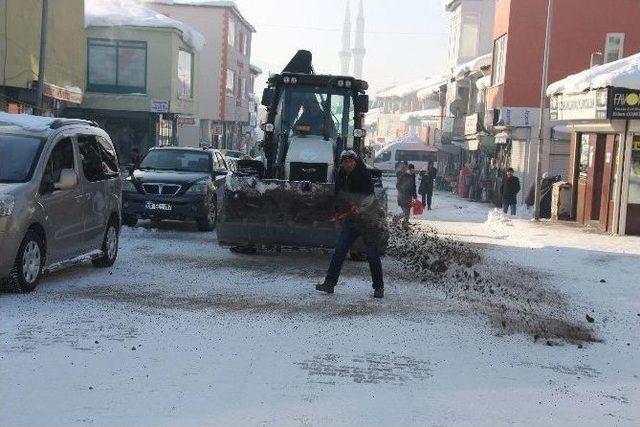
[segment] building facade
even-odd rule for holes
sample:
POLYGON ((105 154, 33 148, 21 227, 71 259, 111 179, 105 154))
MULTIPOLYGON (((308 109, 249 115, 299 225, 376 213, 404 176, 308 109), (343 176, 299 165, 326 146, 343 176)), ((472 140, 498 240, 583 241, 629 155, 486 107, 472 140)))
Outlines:
POLYGON ((86 26, 86 37, 87 79, 85 95, 81 106, 65 108, 65 116, 94 120, 110 134, 122 163, 132 163, 136 150, 141 156, 152 146, 179 145, 198 146, 197 134, 191 135, 187 132, 179 132, 185 120, 194 116, 197 110, 198 87, 196 77, 198 66, 198 51, 204 43, 201 35, 182 23, 165 17, 158 17, 155 12, 137 5, 130 10, 121 10, 117 4, 97 3, 88 3, 86 26))
MULTIPOLYGON (((40 43, 40 30, 42 7, 42 0, 0 0, 0 110, 16 113, 31 113, 36 103, 36 91, 39 69, 40 43)), ((49 4, 46 58, 45 63, 44 114, 58 116, 65 106, 76 105, 81 102, 85 85, 86 67, 84 24, 84 0, 58 0, 49 4)))
MULTIPOLYGON (((501 171, 510 166, 514 168, 521 179, 523 190, 520 194, 523 201, 535 183, 540 106, 541 82, 547 8, 547 1, 505 0, 496 0, 493 45, 493 60, 490 86, 487 91, 487 106, 486 125, 496 136, 495 141, 498 145, 501 171)), ((554 2, 550 46, 549 81, 554 81, 589 67, 593 53, 602 52, 608 62, 640 51, 640 8, 636 0, 608 0, 605 8, 601 0, 563 0, 554 2)), ((568 176, 569 140, 562 129, 554 129, 546 123, 544 131, 545 139, 553 143, 544 145, 543 162, 543 171, 553 175, 568 176)))
POLYGON ((255 110, 253 101, 254 81, 257 69, 250 64, 252 39, 255 29, 242 15, 233 2, 225 1, 209 1, 198 4, 191 1, 167 0, 148 3, 147 6, 165 15, 183 22, 194 28, 205 36, 206 43, 200 54, 200 61, 197 69, 202 78, 199 88, 199 102, 196 114, 200 145, 213 145, 220 148, 239 149, 246 145, 252 134, 251 115, 255 110))

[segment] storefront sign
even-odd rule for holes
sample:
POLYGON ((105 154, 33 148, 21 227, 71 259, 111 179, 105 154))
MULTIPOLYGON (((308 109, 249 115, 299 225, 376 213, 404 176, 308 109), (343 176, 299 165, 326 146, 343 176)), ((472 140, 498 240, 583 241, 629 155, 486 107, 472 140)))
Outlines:
POLYGON ((168 113, 169 111, 169 101, 167 100, 152 100, 150 106, 150 112, 155 113, 168 113))
MULTIPOLYGON (((81 90, 77 88, 65 88, 45 82, 43 92, 44 96, 47 97, 62 101, 78 104, 82 103, 82 99, 83 95, 81 90)), ((37 87, 37 82, 34 82, 34 87, 37 87)))
POLYGON ((474 135, 478 132, 478 128, 479 118, 478 114, 472 114, 465 117, 465 135, 474 135))
POLYGON ((609 100, 607 114, 607 118, 612 119, 640 119, 640 91, 623 88, 615 88, 611 87, 609 91, 609 100))
POLYGON ((603 119, 606 117, 607 103, 607 90, 599 90, 597 91, 590 91, 586 93, 574 94, 560 94, 552 97, 550 103, 550 119, 553 121, 579 120, 586 120, 603 119))
POLYGON ((223 134, 223 125, 221 124, 212 124, 212 134, 215 136, 222 136, 223 134))
POLYGON ((518 107, 511 107, 509 108, 503 108, 500 110, 499 121, 503 126, 518 127, 531 127, 535 125, 537 121, 537 117, 538 113, 537 110, 518 107))
POLYGON ((196 125, 196 121, 195 117, 185 116, 178 116, 177 119, 177 125, 180 126, 194 126, 196 125))

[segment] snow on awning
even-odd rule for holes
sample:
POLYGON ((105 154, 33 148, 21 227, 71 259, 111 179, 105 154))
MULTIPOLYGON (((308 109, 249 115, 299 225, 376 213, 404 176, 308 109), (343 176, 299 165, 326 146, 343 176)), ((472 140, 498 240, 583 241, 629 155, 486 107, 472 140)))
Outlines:
POLYGON ((547 90, 547 96, 552 96, 560 94, 578 94, 586 91, 603 88, 610 86, 636 90, 640 90, 640 53, 619 60, 595 67, 567 77, 550 85, 547 90))
POLYGON ((444 76, 437 76, 439 77, 434 77, 430 79, 425 86, 416 93, 416 96, 420 99, 424 99, 429 98, 440 91, 440 87, 446 84, 448 79, 444 76))
POLYGON ((431 119, 440 118, 442 115, 441 111, 438 107, 437 109, 432 109, 422 110, 405 113, 400 116, 400 122, 407 122, 412 119, 431 119))
POLYGON ((184 42, 199 51, 205 46, 205 39, 203 35, 191 27, 181 22, 154 11, 141 5, 136 2, 125 0, 85 0, 85 27, 116 27, 121 26, 163 28, 175 29, 180 32, 184 42))
POLYGON ((487 75, 487 76, 481 78, 476 81, 476 88, 480 91, 481 91, 491 86, 491 75, 487 75))
POLYGON ((460 80, 464 78, 467 74, 480 71, 484 68, 490 67, 492 63, 492 54, 490 53, 475 58, 457 67, 452 70, 452 75, 455 80, 460 80))

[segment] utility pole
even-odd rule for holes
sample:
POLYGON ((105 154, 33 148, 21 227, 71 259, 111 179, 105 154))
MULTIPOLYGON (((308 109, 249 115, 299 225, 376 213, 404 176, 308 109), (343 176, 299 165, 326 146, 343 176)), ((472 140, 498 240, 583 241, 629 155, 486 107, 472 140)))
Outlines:
POLYGON ((40 37, 40 45, 39 68, 36 101, 36 108, 35 115, 42 115, 44 102, 43 98, 44 94, 45 73, 46 55, 47 29, 48 13, 48 0, 42 0, 41 32, 40 37))
POLYGON ((549 53, 550 49, 552 18, 552 13, 554 0, 548 0, 548 8, 546 26, 545 43, 544 52, 540 102, 539 133, 539 140, 535 184, 535 207, 534 218, 537 222, 540 218, 541 190, 542 161, 544 142, 544 131, 546 103, 546 92, 548 84, 549 53))

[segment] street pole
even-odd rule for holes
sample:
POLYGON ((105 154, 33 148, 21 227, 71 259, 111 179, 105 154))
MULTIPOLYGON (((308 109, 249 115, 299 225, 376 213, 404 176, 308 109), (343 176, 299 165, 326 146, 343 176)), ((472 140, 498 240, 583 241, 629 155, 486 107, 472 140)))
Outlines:
POLYGON ((535 207, 534 218, 537 222, 540 218, 541 186, 542 161, 544 142, 544 131, 546 103, 546 92, 548 84, 549 53, 550 49, 552 18, 552 12, 554 0, 548 0, 548 8, 546 26, 545 42, 543 64, 543 68, 541 88, 540 105, 539 130, 539 140, 535 184, 535 207))
POLYGON ((48 0, 42 0, 41 32, 40 37, 40 45, 39 68, 36 99, 36 108, 35 115, 42 115, 44 102, 43 98, 44 94, 45 73, 46 55, 47 27, 48 15, 48 0))

